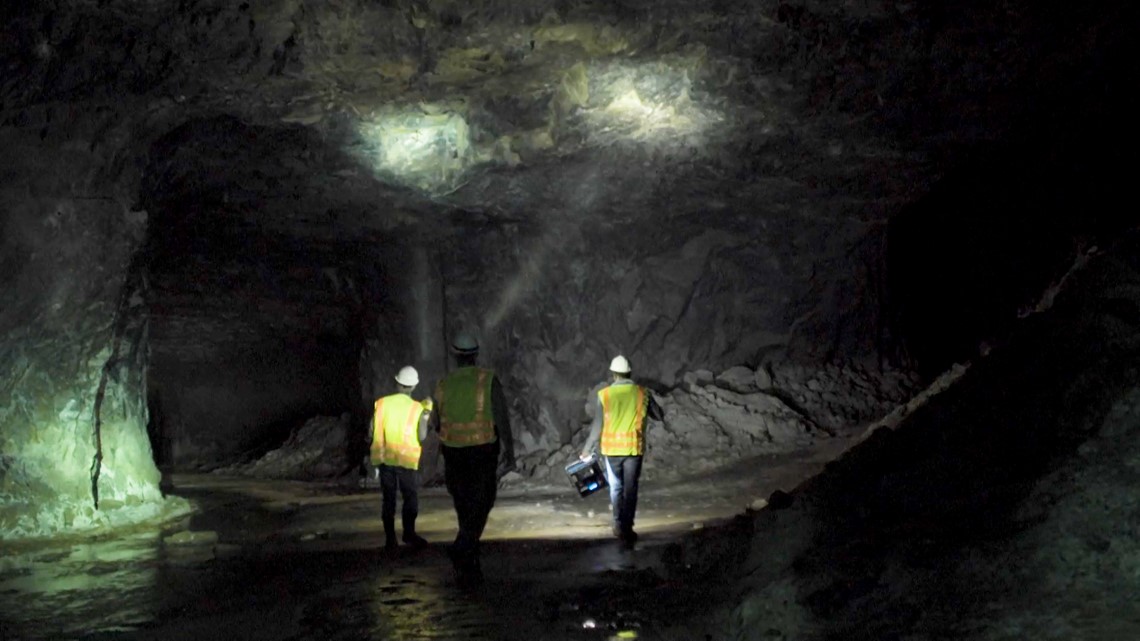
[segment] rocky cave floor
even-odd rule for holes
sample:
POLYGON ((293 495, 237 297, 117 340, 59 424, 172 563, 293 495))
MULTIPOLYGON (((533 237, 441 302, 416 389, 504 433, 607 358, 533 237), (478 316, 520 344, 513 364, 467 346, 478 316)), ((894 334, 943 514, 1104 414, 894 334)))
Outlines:
POLYGON ((502 490, 484 538, 485 589, 477 594, 457 588, 444 549, 455 533, 454 511, 443 487, 423 488, 418 530, 432 543, 426 550, 383 551, 378 491, 335 484, 261 480, 202 474, 169 476, 167 492, 191 499, 199 509, 178 523, 102 540, 25 544, 6 556, 0 575, 0 611, 5 612, 4 638, 163 639, 315 639, 400 638, 574 639, 661 638, 707 602, 707 585, 686 581, 672 542, 697 529, 714 529, 777 490, 790 490, 838 454, 852 440, 836 438, 792 454, 760 456, 717 471, 678 480, 645 483, 638 515, 639 542, 633 550, 625 550, 609 535, 609 504, 602 492, 580 499, 571 487, 511 484, 502 490))

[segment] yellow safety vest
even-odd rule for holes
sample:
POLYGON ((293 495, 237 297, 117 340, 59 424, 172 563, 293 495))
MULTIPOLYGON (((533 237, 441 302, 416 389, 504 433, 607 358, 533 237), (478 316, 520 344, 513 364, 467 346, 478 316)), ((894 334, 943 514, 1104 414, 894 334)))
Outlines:
POLYGON ((645 389, 635 384, 609 385, 598 392, 603 414, 603 424, 600 442, 602 454, 608 456, 623 456, 642 455, 644 451, 644 434, 645 420, 648 406, 645 389))
POLYGON ((423 404, 402 393, 397 393, 377 399, 374 406, 373 434, 370 452, 370 458, 373 465, 381 464, 418 470, 422 447, 419 441, 418 427, 425 408, 423 404))
POLYGON ((437 385, 435 397, 440 409, 440 439, 443 444, 452 447, 464 447, 490 443, 496 440, 494 429, 491 392, 494 373, 490 370, 474 367, 465 367, 452 372, 437 385))

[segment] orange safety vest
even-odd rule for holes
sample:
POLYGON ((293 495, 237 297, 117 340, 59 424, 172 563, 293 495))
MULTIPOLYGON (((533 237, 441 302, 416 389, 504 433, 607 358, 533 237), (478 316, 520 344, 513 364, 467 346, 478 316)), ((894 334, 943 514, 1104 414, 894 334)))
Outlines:
POLYGON ((603 414, 603 424, 600 442, 601 454, 608 456, 623 456, 642 455, 644 451, 644 430, 648 404, 645 389, 637 384, 609 385, 598 392, 603 414))
POLYGON ((463 367, 449 374, 437 385, 435 397, 440 409, 440 439, 443 444, 452 447, 465 447, 490 443, 496 440, 493 417, 491 393, 494 374, 491 370, 474 367, 463 367))
POLYGON ((418 427, 425 408, 423 404, 402 393, 397 393, 377 399, 374 406, 373 433, 370 451, 370 458, 373 465, 381 464, 418 470, 422 447, 419 441, 418 427))

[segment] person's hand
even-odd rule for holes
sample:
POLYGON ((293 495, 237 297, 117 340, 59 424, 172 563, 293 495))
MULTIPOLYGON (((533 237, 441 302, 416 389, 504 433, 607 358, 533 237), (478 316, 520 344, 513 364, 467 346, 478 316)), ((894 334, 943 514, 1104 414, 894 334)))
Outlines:
POLYGON ((511 472, 517 471, 516 461, 511 457, 500 462, 497 471, 497 477, 501 478, 511 472))
POLYGON ((587 451, 582 451, 579 456, 580 460, 585 461, 589 459, 591 455, 591 453, 587 451))

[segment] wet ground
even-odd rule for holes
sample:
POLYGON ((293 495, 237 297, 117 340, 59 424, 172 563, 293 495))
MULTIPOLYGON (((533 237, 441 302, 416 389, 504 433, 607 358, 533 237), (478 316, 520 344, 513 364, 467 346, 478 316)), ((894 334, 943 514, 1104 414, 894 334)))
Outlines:
POLYGON ((200 510, 181 522, 97 540, 7 545, 0 566, 0 639, 555 639, 560 640, 693 638, 687 622, 710 607, 716 591, 670 574, 660 561, 669 544, 695 529, 714 527, 779 489, 790 490, 840 452, 846 444, 836 438, 809 452, 744 461, 728 469, 682 480, 644 480, 636 527, 642 537, 631 551, 612 539, 607 498, 601 493, 582 499, 569 487, 510 486, 502 489, 484 536, 483 568, 487 580, 477 592, 456 586, 444 549, 456 531, 450 500, 441 487, 422 490, 419 532, 432 543, 427 549, 384 551, 377 490, 324 484, 226 478, 209 475, 176 475, 168 479, 171 493, 190 498, 200 510))

